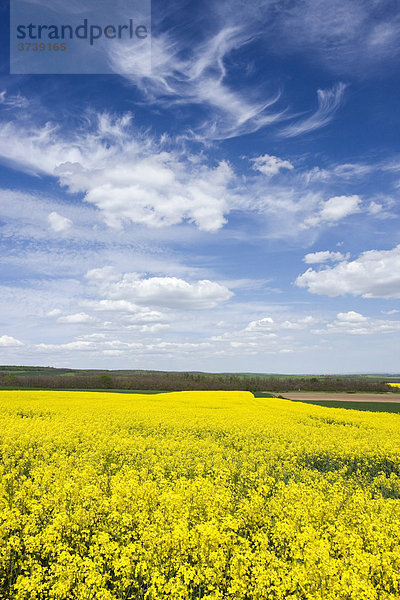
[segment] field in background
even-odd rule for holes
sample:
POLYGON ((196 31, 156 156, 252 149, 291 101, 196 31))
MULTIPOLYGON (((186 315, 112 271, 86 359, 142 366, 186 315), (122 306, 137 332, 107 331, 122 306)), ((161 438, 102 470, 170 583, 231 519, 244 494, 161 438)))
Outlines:
POLYGON ((212 390, 238 390, 256 392, 268 391, 277 395, 292 391, 311 391, 380 393, 395 392, 400 393, 400 388, 390 386, 388 382, 395 380, 395 376, 335 375, 328 376, 236 373, 167 372, 159 371, 120 370, 114 371, 58 369, 47 367, 33 367, 3 366, 0 370, 0 389, 45 389, 106 390, 145 391, 212 390))
POLYGON ((378 412, 383 412, 400 413, 400 395, 395 393, 391 394, 370 394, 366 393, 362 394, 348 394, 311 392, 305 393, 297 392, 290 392, 285 396, 290 400, 308 403, 331 408, 340 408, 378 412))
POLYGON ((190 392, 138 395, 105 393, 4 391, 0 393, 0 493, 2 505, 0 520, 0 597, 5 599, 110 600, 225 599, 248 600, 324 599, 329 600, 392 600, 400 595, 400 416, 327 408, 275 398, 256 398, 248 392, 190 392))

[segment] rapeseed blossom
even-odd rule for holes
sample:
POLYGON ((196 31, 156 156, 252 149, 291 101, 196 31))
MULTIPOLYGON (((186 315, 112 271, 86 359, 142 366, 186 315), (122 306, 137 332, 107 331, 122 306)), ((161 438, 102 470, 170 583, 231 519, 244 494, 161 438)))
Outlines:
POLYGON ((218 600, 222 599, 253 600, 393 600, 400 597, 400 415, 319 407, 275 398, 255 398, 250 392, 185 392, 150 395, 78 392, 0 391, 0 598, 7 600, 218 600))

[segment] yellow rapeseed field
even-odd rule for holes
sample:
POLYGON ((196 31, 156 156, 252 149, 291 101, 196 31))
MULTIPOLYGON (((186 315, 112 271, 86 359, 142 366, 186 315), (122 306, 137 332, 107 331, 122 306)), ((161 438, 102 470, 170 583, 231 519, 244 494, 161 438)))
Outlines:
POLYGON ((112 393, 0 391, 0 598, 18 600, 165 600, 226 599, 249 600, 392 600, 400 598, 400 415, 332 409, 277 399, 260 399, 247 392, 186 392, 151 395, 136 395, 112 393))
POLYGON ((400 387, 400 383, 389 383, 388 385, 392 387, 400 387))

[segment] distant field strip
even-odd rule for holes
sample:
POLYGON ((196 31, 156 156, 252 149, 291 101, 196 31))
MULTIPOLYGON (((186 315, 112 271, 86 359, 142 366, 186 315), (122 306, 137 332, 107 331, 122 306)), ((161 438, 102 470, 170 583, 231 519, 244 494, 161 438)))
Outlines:
POLYGON ((347 393, 325 392, 285 392, 285 397, 292 400, 309 401, 316 401, 314 402, 322 401, 359 402, 364 403, 368 402, 373 403, 391 403, 389 402, 400 403, 400 394, 396 393, 382 393, 378 394, 364 393, 347 393))
POLYGON ((275 398, 256 398, 249 392, 187 392, 147 395, 77 392, 0 391, 0 598, 7 600, 223 600, 396 600, 400 595, 400 416, 329 408, 275 398))
POLYGON ((361 394, 343 393, 313 392, 295 393, 287 392, 286 397, 296 402, 302 402, 323 407, 334 408, 351 409, 359 411, 382 412, 395 413, 400 414, 400 394, 361 394))

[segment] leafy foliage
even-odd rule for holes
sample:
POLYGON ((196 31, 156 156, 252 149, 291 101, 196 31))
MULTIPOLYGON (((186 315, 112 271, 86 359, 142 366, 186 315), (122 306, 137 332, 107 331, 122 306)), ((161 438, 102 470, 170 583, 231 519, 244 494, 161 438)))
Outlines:
POLYGON ((181 390, 237 390, 257 392, 267 391, 281 394, 290 391, 327 391, 350 392, 370 392, 374 393, 385 392, 400 393, 399 387, 389 385, 385 379, 362 376, 310 376, 216 373, 145 371, 122 370, 114 371, 53 369, 48 367, 0 367, 0 387, 18 389, 29 388, 62 390, 63 389, 91 390, 102 389, 174 391, 181 390))

